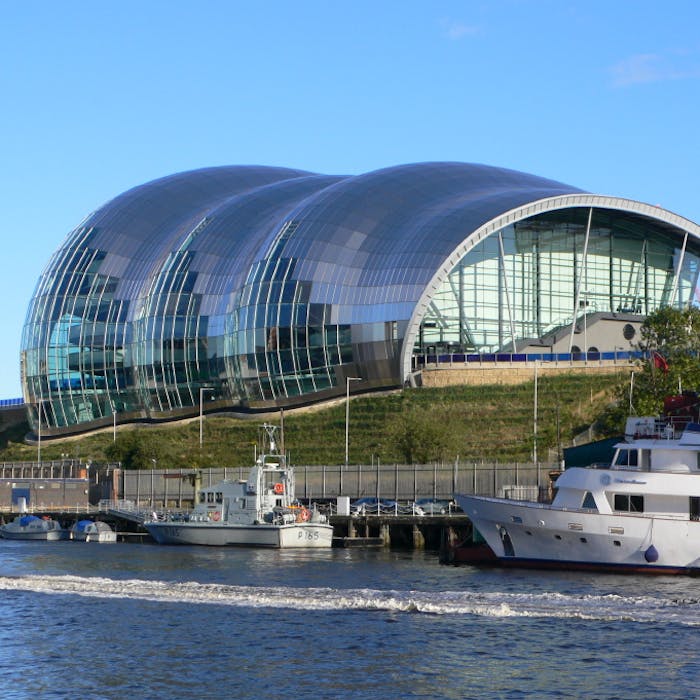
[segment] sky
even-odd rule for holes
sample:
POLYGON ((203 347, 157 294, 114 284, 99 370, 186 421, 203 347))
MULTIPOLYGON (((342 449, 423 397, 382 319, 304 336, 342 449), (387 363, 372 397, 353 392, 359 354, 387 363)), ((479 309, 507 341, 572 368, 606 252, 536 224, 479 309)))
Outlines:
POLYGON ((20 397, 20 344, 25 315, 37 282, 52 253, 85 216, 127 189, 172 173, 213 165, 248 164, 287 166, 326 174, 356 174, 400 164, 429 161, 461 161, 511 168, 557 180, 597 194, 623 197, 658 205, 700 224, 700 4, 694 0, 425 0, 265 0, 63 0, 0 0, 0 231, 3 286, 0 309, 4 337, 0 346, 0 398, 20 397))

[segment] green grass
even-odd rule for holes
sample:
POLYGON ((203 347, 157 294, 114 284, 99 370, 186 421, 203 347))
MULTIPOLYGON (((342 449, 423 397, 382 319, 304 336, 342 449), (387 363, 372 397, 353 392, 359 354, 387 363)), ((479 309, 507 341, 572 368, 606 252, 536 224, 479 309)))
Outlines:
MULTIPOLYGON (((467 461, 530 461, 533 453, 534 382, 519 385, 469 386, 409 389, 391 394, 353 398, 350 404, 350 462, 368 464, 379 459, 383 463, 402 463, 408 461, 399 446, 400 438, 414 437, 418 445, 413 462, 451 461, 458 457, 467 461)), ((119 426, 118 442, 125 441, 127 432, 137 431, 139 441, 161 468, 172 467, 246 466, 252 461, 262 419, 239 419, 210 415, 204 419, 204 444, 200 451, 198 420, 155 426, 119 426)), ((549 449, 557 449, 557 433, 564 448, 571 444, 572 437, 588 428, 610 403, 614 389, 622 379, 622 375, 595 375, 573 374, 540 378, 538 384, 538 454, 540 461, 547 461, 549 449)), ((345 403, 341 402, 325 408, 284 412, 285 445, 293 464, 339 464, 345 460, 345 403)), ((110 429, 100 433, 69 439, 42 441, 42 461, 65 457, 102 462, 107 461, 113 435, 110 429)), ((35 461, 37 456, 37 446, 23 444, 17 432, 0 437, 0 461, 35 461)))

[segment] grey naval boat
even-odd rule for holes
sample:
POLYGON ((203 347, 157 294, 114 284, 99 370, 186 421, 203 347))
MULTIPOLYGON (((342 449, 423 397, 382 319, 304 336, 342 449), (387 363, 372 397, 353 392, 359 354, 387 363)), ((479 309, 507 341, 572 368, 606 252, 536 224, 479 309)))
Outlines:
POLYGON ((278 451, 276 439, 277 426, 263 424, 264 448, 249 473, 247 480, 225 480, 208 487, 198 488, 195 508, 190 514, 162 517, 155 513, 143 524, 153 538, 159 544, 171 544, 281 548, 315 548, 332 547, 333 528, 318 510, 299 505, 295 500, 294 470, 287 464, 285 455, 278 451))

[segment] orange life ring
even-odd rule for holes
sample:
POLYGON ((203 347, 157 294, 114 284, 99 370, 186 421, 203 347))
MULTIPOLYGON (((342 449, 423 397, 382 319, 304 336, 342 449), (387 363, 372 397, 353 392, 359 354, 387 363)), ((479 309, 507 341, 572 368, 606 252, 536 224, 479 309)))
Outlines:
POLYGON ((219 521, 220 517, 220 512, 216 511, 212 513, 212 519, 215 521, 219 521))
POLYGON ((275 482, 273 489, 275 494, 280 495, 284 493, 284 484, 280 482, 276 483, 275 482))
POLYGON ((309 510, 305 508, 302 508, 300 512, 300 518, 302 522, 305 522, 309 520, 311 515, 309 510))

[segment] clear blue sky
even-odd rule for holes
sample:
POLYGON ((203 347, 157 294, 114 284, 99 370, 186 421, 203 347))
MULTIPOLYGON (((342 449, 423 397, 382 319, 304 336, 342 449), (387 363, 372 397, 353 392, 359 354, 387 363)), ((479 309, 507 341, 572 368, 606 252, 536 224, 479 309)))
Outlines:
POLYGON ((82 0, 1 0, 0 43, 0 187, 3 285, 0 297, 3 338, 0 347, 0 399, 20 396, 19 346, 26 309, 41 271, 66 234, 94 209, 128 188, 174 172, 220 164, 282 165, 325 173, 352 174, 403 163, 438 160, 486 163, 546 176, 590 191, 658 204, 700 223, 700 4, 694 0, 608 0, 354 1, 82 0))

